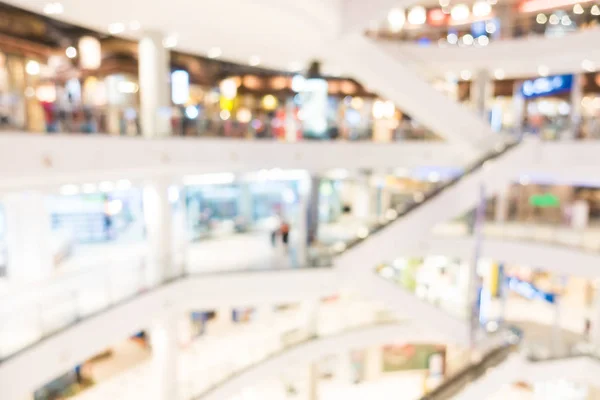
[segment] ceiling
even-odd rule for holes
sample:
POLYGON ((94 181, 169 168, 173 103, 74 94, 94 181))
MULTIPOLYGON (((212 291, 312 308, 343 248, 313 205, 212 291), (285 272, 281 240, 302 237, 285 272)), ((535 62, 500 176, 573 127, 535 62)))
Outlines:
POLYGON ((426 77, 430 78, 451 74, 457 76, 463 71, 467 70, 473 74, 478 70, 487 70, 491 74, 500 70, 503 78, 530 78, 538 75, 542 66, 550 75, 563 73, 588 72, 600 67, 600 50, 597 45, 600 38, 600 28, 590 30, 571 33, 562 37, 549 38, 545 37, 540 37, 506 40, 491 43, 485 47, 439 47, 435 45, 424 47, 414 43, 402 43, 385 41, 380 44, 388 52, 400 60, 410 65, 426 77))
MULTIPOLYGON (((63 7, 63 13, 51 17, 88 28, 108 33, 110 24, 121 23, 129 26, 132 22, 140 28, 135 30, 127 29, 118 35, 137 40, 144 31, 159 31, 167 36, 174 35, 178 38, 175 49, 204 56, 216 46, 222 50, 222 59, 248 64, 251 58, 259 58, 262 66, 286 70, 304 69, 312 59, 318 58, 324 61, 324 72, 334 75, 345 73, 342 67, 328 63, 325 49, 328 38, 333 38, 339 27, 341 0, 203 0, 199 1, 179 0, 101 0, 59 0, 63 7)), ((42 14, 49 0, 7 0, 9 4, 42 14)))

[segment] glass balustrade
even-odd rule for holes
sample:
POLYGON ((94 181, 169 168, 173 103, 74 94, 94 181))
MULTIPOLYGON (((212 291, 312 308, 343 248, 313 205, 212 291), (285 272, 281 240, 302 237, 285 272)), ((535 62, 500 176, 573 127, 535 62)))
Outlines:
MULTIPOLYGON (((151 277, 153 273, 145 252, 139 253, 124 253, 113 259, 108 257, 98 261, 97 267, 72 273, 72 275, 20 289, 4 294, 0 313, 3 323, 0 329, 0 359, 4 359, 37 342, 90 316, 117 305, 139 294, 168 282, 154 282, 151 277)), ((297 265, 297 267, 331 266, 334 257, 352 248, 395 221, 418 207, 425 205, 428 201, 454 185, 463 178, 479 170, 487 160, 497 158, 514 147, 516 142, 503 148, 493 151, 474 164, 467 168, 465 174, 439 184, 430 191, 401 204, 383 217, 361 228, 355 236, 351 235, 344 240, 336 240, 332 245, 314 250, 307 264, 297 265)), ((250 271, 272 271, 276 269, 288 269, 294 266, 283 267, 276 265, 265 268, 265 263, 233 269, 223 268, 211 271, 202 271, 216 273, 250 271)), ((183 272, 178 278, 200 272, 192 266, 183 272)), ((225 246, 220 252, 235 253, 234 247, 225 246)))

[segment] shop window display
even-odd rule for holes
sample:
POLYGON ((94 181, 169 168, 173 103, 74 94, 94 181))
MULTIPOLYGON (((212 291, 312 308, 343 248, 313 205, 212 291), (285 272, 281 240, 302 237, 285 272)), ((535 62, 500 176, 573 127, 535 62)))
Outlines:
POLYGON ((111 241, 135 241, 143 239, 145 235, 142 211, 141 194, 138 190, 131 189, 126 191, 118 191, 110 193, 87 194, 66 196, 53 196, 48 199, 47 206, 51 215, 52 230, 58 245, 57 253, 69 253, 70 246, 80 243, 91 243, 111 241))

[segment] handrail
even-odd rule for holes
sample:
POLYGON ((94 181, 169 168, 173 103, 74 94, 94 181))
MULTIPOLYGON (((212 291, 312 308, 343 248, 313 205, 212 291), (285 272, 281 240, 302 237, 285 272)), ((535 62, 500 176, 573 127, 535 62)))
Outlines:
MULTIPOLYGON (((518 142, 513 142, 501 148, 496 149, 487 154, 469 167, 462 176, 441 185, 436 189, 426 195, 423 201, 413 201, 404 206, 398 211, 398 215, 394 218, 375 226, 372 232, 375 233, 379 232, 389 225, 395 220, 426 204, 439 195, 442 191, 455 185, 464 178, 478 171, 484 166, 486 162, 493 160, 501 156, 518 145, 518 142)), ((82 315, 76 313, 75 317, 65 325, 51 329, 36 336, 37 341, 29 342, 15 352, 6 355, 3 359, 0 357, 0 363, 8 358, 12 358, 26 349, 34 346, 41 341, 53 336, 58 332, 62 332, 85 319, 126 303, 142 293, 164 287, 173 281, 188 276, 185 272, 183 275, 160 283, 153 287, 140 286, 130 295, 121 298, 114 302, 110 302, 104 307, 98 308, 89 313, 82 315)), ((336 250, 332 250, 320 256, 326 257, 338 255, 356 246, 367 238, 355 238, 340 251, 336 250)), ((218 271, 218 274, 226 273, 226 271, 218 271)), ((296 270, 291 268, 282 270, 296 270)), ((233 272, 245 272, 243 271, 230 271, 233 272)), ((271 272, 275 269, 267 269, 271 272)))
MULTIPOLYGON (((573 248, 591 254, 597 254, 600 250, 600 244, 594 248, 582 245, 587 235, 592 235, 589 232, 554 226, 538 226, 535 224, 529 224, 525 223, 518 227, 512 226, 509 221, 508 223, 489 225, 484 223, 483 232, 485 237, 510 241, 516 240, 521 241, 525 241, 536 244, 555 245, 562 247, 573 248), (576 235, 578 243, 574 244, 560 238, 561 234, 570 235, 576 235), (552 234, 548 236, 544 235, 536 235, 536 232, 546 228, 552 234)), ((460 238, 469 237, 470 234, 434 233, 435 237, 452 238, 460 238)), ((600 237, 600 232, 597 233, 600 237)))
POLYGON ((385 319, 381 320, 376 320, 371 323, 365 324, 361 326, 356 326, 337 332, 332 335, 325 335, 311 334, 303 340, 284 347, 277 351, 258 361, 240 369, 223 378, 222 380, 216 383, 200 394, 193 396, 191 400, 200 400, 204 397, 212 393, 226 382, 241 376, 245 373, 256 367, 259 363, 265 363, 273 360, 279 357, 286 352, 295 350, 317 341, 325 339, 332 339, 338 336, 349 334, 369 328, 381 326, 392 326, 398 324, 398 321, 385 319))
POLYGON ((436 388, 419 400, 442 400, 451 399, 465 387, 472 382, 478 379, 490 368, 497 366, 508 358, 509 355, 516 349, 516 345, 507 344, 494 349, 485 354, 478 363, 470 364, 452 376, 447 379, 436 388))

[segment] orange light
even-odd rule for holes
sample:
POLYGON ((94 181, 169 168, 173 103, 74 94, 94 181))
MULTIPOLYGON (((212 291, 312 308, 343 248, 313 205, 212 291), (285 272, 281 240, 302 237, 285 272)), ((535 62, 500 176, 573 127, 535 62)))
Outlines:
POLYGON ((428 14, 429 24, 435 26, 442 26, 447 18, 447 14, 444 13, 441 8, 438 8, 430 10, 428 14))

